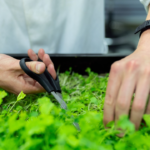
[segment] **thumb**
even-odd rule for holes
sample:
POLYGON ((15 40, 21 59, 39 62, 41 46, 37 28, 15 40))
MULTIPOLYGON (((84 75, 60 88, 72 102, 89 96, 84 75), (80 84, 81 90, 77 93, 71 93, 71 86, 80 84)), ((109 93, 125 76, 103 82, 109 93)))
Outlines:
POLYGON ((44 63, 42 62, 33 61, 31 62, 26 62, 26 66, 32 71, 37 74, 42 74, 45 70, 46 67, 44 63))

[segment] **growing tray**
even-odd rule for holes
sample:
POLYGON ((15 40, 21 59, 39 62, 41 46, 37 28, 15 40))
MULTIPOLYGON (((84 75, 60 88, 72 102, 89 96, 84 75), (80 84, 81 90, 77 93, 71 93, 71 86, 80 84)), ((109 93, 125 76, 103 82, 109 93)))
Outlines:
MULTIPOLYGON (((56 71, 59 67, 59 72, 63 72, 67 70, 71 67, 74 72, 77 72, 84 75, 85 73, 86 75, 85 71, 87 67, 90 67, 92 71, 96 72, 100 74, 107 73, 109 73, 111 65, 116 61, 121 59, 127 56, 128 55, 122 54, 107 54, 103 55, 97 54, 49 54, 55 66, 56 71)), ((13 57, 17 59, 21 59, 29 56, 26 54, 6 54, 13 57)))

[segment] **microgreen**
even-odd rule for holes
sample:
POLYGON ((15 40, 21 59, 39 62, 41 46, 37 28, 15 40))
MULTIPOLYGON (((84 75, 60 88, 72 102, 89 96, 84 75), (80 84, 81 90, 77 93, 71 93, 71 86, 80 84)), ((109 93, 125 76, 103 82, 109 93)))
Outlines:
POLYGON ((23 98, 27 95, 22 92, 24 91, 21 91, 19 95, 17 97, 17 101, 19 101, 23 99, 23 98))
POLYGON ((37 94, 31 94, 25 95, 22 90, 18 96, 13 94, 9 93, 0 88, 0 150, 7 150, 11 149, 16 150, 57 150, 61 149, 66 150, 124 150, 128 149, 131 150, 150 150, 150 115, 144 115, 144 123, 142 122, 139 130, 135 131, 134 125, 129 121, 128 116, 121 116, 119 120, 115 124, 114 120, 107 125, 107 128, 104 127, 103 120, 103 110, 105 97, 109 74, 106 74, 104 77, 100 76, 96 73, 92 72, 90 68, 86 69, 87 76, 83 76, 77 73, 73 72, 71 68, 64 73, 59 74, 60 83, 62 91, 63 98, 67 104, 69 110, 62 110, 59 105, 56 101, 54 97, 46 92, 37 94), (78 131, 73 125, 73 122, 78 122, 82 131, 78 131), (120 128, 124 131, 125 135, 121 138, 117 136, 121 131, 119 130, 120 128))

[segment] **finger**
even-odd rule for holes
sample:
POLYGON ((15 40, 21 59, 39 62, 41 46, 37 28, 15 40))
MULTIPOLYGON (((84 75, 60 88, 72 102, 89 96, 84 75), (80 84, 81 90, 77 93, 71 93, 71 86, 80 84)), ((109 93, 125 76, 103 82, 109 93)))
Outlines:
MULTIPOLYGON (((134 75, 133 75, 129 73, 124 77, 124 78, 120 87, 119 93, 117 99, 115 109, 115 124, 117 124, 117 122, 120 118, 120 116, 124 115, 128 115, 129 113, 130 106, 132 97, 135 87, 135 80, 136 82, 134 75)), ((119 126, 118 129, 119 130, 123 132, 119 132, 121 133, 116 136, 122 137, 124 136, 124 132, 119 126)))
MULTIPOLYGON (((38 57, 44 62, 49 72, 55 80, 56 79, 56 75, 57 77, 56 73, 53 62, 51 60, 48 54, 45 54, 45 51, 42 49, 40 49, 38 53, 38 57)), ((29 56, 31 52, 33 52, 30 48, 29 52, 29 56)))
POLYGON ((57 77, 56 72, 54 68, 53 64, 50 64, 48 67, 48 71, 51 75, 53 78, 54 79, 56 79, 56 75, 57 77))
MULTIPOLYGON (((32 71, 37 74, 42 74, 45 70, 46 67, 44 63, 42 62, 33 61, 29 62, 26 62, 26 66, 32 71)), ((16 73, 15 74, 19 76, 23 74, 23 75, 27 73, 24 72, 24 69, 23 71, 20 65, 20 60, 15 60, 15 63, 14 61, 12 71, 16 73)))
POLYGON ((53 62, 51 60, 48 54, 45 54, 45 51, 42 49, 40 49, 38 53, 39 58, 44 62, 47 68, 49 73, 51 74, 54 79, 56 79, 56 75, 57 77, 56 73, 53 62))
POLYGON ((53 63, 50 58, 48 54, 45 54, 45 51, 42 49, 40 49, 38 53, 39 58, 45 63, 45 64, 47 68, 50 64, 54 64, 53 63))
MULTIPOLYGON (((37 81, 33 79, 29 76, 26 74, 24 74, 22 75, 24 80, 26 84, 31 84, 29 85, 35 86, 35 85, 37 81)), ((41 87, 42 86, 38 87, 41 88, 41 87)))
MULTIPOLYGON (((26 94, 34 94, 38 93, 45 92, 45 89, 36 81, 31 78, 25 77, 24 79, 24 76, 20 76, 17 81, 17 85, 18 85, 17 89, 20 85, 20 87, 18 93, 18 95, 21 90, 26 94), (24 86, 22 86, 22 83, 24 83, 24 86)), ((17 91, 16 89, 15 91, 17 91)))
POLYGON ((49 73, 51 74, 54 79, 56 79, 56 75, 57 77, 56 73, 53 62, 51 60, 48 54, 44 54, 43 61, 46 65, 49 73))
POLYGON ((137 85, 137 89, 136 91, 134 100, 132 106, 130 118, 131 122, 133 122, 135 125, 136 130, 138 130, 139 127, 144 113, 147 100, 149 93, 150 86, 149 85, 150 81, 149 77, 150 73, 150 70, 148 69, 146 69, 140 79, 137 85))
POLYGON ((136 80, 137 76, 139 65, 136 61, 130 61, 126 64, 125 68, 126 72, 123 73, 125 74, 121 84, 117 100, 115 110, 115 122, 119 119, 121 115, 128 115, 131 102, 132 97, 136 86, 135 87, 136 83, 137 79, 136 80))
POLYGON ((38 56, 43 62, 43 59, 45 52, 43 49, 40 49, 38 52, 38 56))
POLYGON ((26 62, 27 67, 32 71, 38 74, 42 74, 45 70, 45 68, 46 68, 44 63, 43 62, 39 62, 34 61, 30 62, 26 62))
POLYGON ((19 91, 23 91, 25 94, 29 94, 36 93, 45 92, 45 89, 36 81, 26 75, 22 75, 16 76, 16 72, 14 72, 10 77, 9 75, 9 80, 5 82, 8 82, 4 88, 6 90, 17 95, 21 92, 19 91), (17 86, 14 86, 15 85, 17 86))
POLYGON ((24 89, 24 92, 27 94, 31 94, 32 92, 32 94, 44 92, 46 91, 39 83, 31 78, 25 78, 26 85, 24 89))
POLYGON ((115 106, 116 101, 118 93, 119 88, 121 83, 121 65, 118 63, 116 63, 112 65, 109 78, 106 94, 104 106, 104 117, 103 121, 105 126, 110 122, 114 120, 115 106))
POLYGON ((41 93, 46 91, 37 81, 33 87, 30 83, 29 85, 25 87, 25 90, 23 90, 25 94, 34 94, 41 93))
POLYGON ((43 59, 44 64, 45 63, 47 67, 51 64, 53 64, 53 63, 48 54, 44 54, 43 59))
POLYGON ((116 104, 115 113, 115 122, 119 119, 121 115, 128 115, 129 113, 130 106, 132 97, 134 92, 136 81, 135 74, 130 72, 131 71, 129 71, 124 78, 122 84, 120 88, 119 93, 116 104))
POLYGON ((25 78, 29 78, 31 77, 26 74, 23 74, 23 77, 25 78))
POLYGON ((36 55, 36 53, 31 49, 28 50, 28 55, 31 60, 36 61, 38 60, 38 55, 36 55))
POLYGON ((27 77, 25 73, 23 76, 23 77, 26 83, 28 83, 34 86, 36 81, 37 80, 35 80, 28 76, 27 77))

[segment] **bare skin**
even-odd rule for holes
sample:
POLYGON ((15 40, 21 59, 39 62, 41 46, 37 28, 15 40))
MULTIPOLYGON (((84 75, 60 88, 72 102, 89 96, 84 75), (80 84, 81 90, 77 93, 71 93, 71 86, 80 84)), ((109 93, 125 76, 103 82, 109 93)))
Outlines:
MULTIPOLYGON (((111 67, 109 79, 107 89, 104 106, 104 119, 103 121, 106 126, 108 122, 113 121, 117 121, 121 115, 129 115, 129 111, 132 97, 133 93, 135 93, 135 97, 132 105, 130 117, 131 122, 134 123, 136 130, 138 130, 143 116, 143 114, 150 114, 150 98, 148 101, 148 106, 146 107, 147 98, 148 98, 150 91, 150 40, 149 42, 150 36, 150 29, 142 33, 141 37, 138 44, 137 48, 132 54, 121 60, 114 63, 111 67)), ((150 10, 147 17, 147 20, 150 20, 150 10)))
MULTIPOLYGON (((17 95, 22 91, 27 94, 36 93, 45 92, 45 90, 39 83, 28 76, 21 68, 19 64, 19 62, 20 60, 15 59, 9 56, 4 54, 0 54, 0 87, 4 89, 9 92, 13 93, 17 95)), ((45 54, 44 50, 42 49, 39 50, 38 55, 35 54, 33 50, 29 49, 28 51, 28 55, 32 61, 33 62, 26 62, 27 67, 32 71, 38 74, 42 74, 45 71, 46 65, 49 72, 55 80, 56 76, 56 71, 55 71, 53 63, 50 58, 48 54, 45 54), (40 65, 39 70, 38 72, 36 69, 36 65, 40 65), (38 57, 44 62, 38 62, 38 57)))

